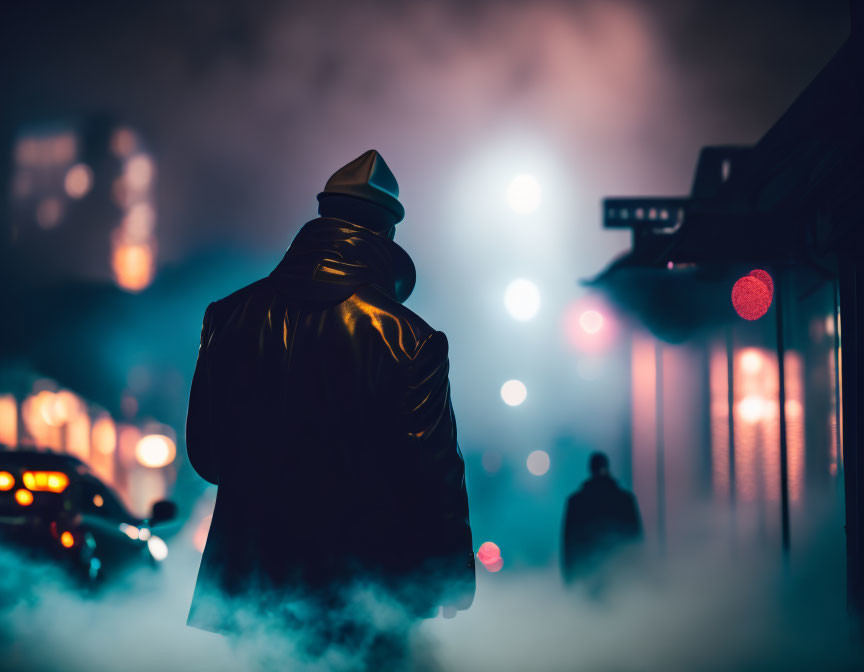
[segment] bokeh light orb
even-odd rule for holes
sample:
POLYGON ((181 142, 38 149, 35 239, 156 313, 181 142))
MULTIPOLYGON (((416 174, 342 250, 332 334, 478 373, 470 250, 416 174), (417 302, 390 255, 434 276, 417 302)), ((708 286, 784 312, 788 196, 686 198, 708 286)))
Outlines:
POLYGON ((762 369, 764 362, 764 356, 755 348, 748 348, 741 353, 739 361, 742 369, 746 374, 754 375, 759 373, 762 369))
POLYGON ((490 572, 495 573, 501 570, 503 566, 503 558, 499 557, 495 562, 483 565, 485 569, 490 572))
POLYGON ((593 309, 589 309, 582 312, 579 317, 579 325, 584 332, 591 335, 596 334, 602 329, 604 321, 602 314, 598 311, 593 309))
POLYGON ((174 459, 176 455, 176 445, 172 439, 166 436, 159 434, 151 434, 143 437, 137 442, 135 449, 136 458, 140 464, 146 467, 155 468, 163 467, 171 463, 174 459))
POLYGON ((540 205, 542 198, 542 191, 539 183, 533 175, 525 174, 520 174, 511 180, 507 188, 506 198, 509 207, 515 212, 519 214, 528 214, 535 211, 540 205))
POLYGON ((500 392, 502 400, 509 406, 517 406, 523 403, 527 397, 527 388, 520 380, 509 380, 502 385, 500 392))
POLYGON ((749 424, 754 424, 766 418, 770 411, 768 403, 763 397, 756 395, 750 395, 738 402, 738 412, 742 420, 749 424))
POLYGON ((751 275, 747 275, 738 279, 734 284, 731 295, 732 304, 738 315, 744 319, 750 321, 758 320, 766 314, 772 302, 772 291, 762 280, 751 275))
POLYGON ((773 297, 774 286, 774 282, 772 276, 766 271, 762 269, 755 269, 750 271, 749 276, 754 277, 761 281, 768 287, 769 291, 773 297))
POLYGON ((513 281, 508 285, 505 291, 504 301, 507 310, 514 319, 521 321, 527 321, 534 317, 538 312, 540 305, 540 293, 538 287, 532 282, 526 279, 519 278, 513 281))
POLYGON ((11 490, 14 486, 15 480, 12 474, 8 472, 4 471, 0 471, 0 491, 6 491, 11 490))
POLYGON ((74 199, 80 199, 87 195, 91 190, 93 183, 93 173, 91 168, 87 164, 80 163, 71 167, 67 172, 64 179, 64 187, 67 194, 74 199))
POLYGON ((546 451, 540 450, 536 450, 530 453, 526 461, 526 465, 529 472, 536 476, 541 476, 547 473, 550 467, 550 456, 546 451))
POLYGON ((489 541, 482 543, 476 555, 477 559, 483 564, 485 565, 493 563, 500 559, 501 556, 500 549, 494 542, 489 541))
POLYGON ((64 531, 60 537, 60 541, 61 545, 65 548, 70 548, 74 545, 75 541, 74 537, 70 531, 64 531))
POLYGON ((155 560, 160 562, 165 560, 168 555, 168 547, 164 540, 157 536, 153 535, 147 541, 147 547, 151 555, 155 560))
POLYGON ((28 506, 32 504, 34 499, 32 492, 26 489, 20 489, 15 492, 15 499, 17 503, 21 506, 28 506))

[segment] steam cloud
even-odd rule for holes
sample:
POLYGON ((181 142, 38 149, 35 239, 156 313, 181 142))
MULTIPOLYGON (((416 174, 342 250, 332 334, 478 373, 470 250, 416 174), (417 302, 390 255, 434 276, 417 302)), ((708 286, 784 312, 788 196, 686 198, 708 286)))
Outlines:
MULTIPOLYGON (((424 622, 414 635, 412 669, 445 672, 551 670, 681 671, 688 670, 854 670, 863 661, 844 610, 843 569, 838 547, 840 530, 823 518, 795 555, 788 574, 781 571, 776 548, 733 551, 716 524, 700 516, 701 541, 671 552, 666 560, 623 556, 606 579, 606 590, 580 589, 566 594, 555 569, 489 574, 479 567, 476 605, 451 620, 435 619, 424 622)), ((98 597, 85 597, 68 587, 58 571, 26 563, 8 551, 0 555, 2 606, 0 637, 2 669, 40 671, 187 670, 355 670, 364 652, 333 647, 314 660, 300 661, 293 636, 280 627, 277 617, 248 619, 249 629, 240 643, 189 628, 184 624, 199 559, 179 538, 162 571, 140 570, 98 597)), ((384 624, 401 618, 396 609, 367 588, 354 594, 384 624)), ((600 574, 588 585, 599 585, 600 574)))

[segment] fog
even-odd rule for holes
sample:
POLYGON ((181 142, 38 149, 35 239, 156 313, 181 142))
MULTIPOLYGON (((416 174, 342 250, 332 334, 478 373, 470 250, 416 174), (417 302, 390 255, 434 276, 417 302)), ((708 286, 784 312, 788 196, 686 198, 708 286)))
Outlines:
MULTIPOLYGON (((414 634, 410 669, 447 672, 471 669, 496 671, 557 670, 673 671, 678 670, 859 670, 862 659, 843 606, 843 558, 835 552, 843 529, 837 524, 837 511, 828 506, 812 517, 787 570, 783 571, 778 548, 738 543, 733 549, 725 532, 728 522, 703 512, 692 517, 692 527, 702 531, 685 546, 668 550, 666 557, 628 551, 572 592, 564 591, 556 568, 488 572, 478 564, 478 589, 473 607, 451 619, 425 620, 414 634)), ((5 551, 0 558, 3 602, 0 623, 3 670, 236 670, 240 669, 355 670, 364 652, 333 647, 311 662, 300 657, 292 634, 281 627, 276 613, 241 619, 246 630, 238 641, 184 626, 200 555, 192 551, 184 534, 173 540, 171 554, 160 571, 140 570, 95 595, 86 596, 68 586, 57 570, 25 562, 5 551)), ((354 596, 380 623, 391 624, 400 612, 368 586, 359 586, 354 596)))

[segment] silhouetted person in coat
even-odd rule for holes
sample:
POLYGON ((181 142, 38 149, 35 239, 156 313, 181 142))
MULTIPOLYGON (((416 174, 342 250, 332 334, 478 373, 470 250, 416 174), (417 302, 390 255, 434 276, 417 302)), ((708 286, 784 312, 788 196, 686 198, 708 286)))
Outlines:
POLYGON ((604 453, 596 452, 589 457, 590 478, 567 501, 564 524, 562 564, 562 572, 565 583, 570 584, 599 567, 606 558, 623 544, 640 540, 642 532, 641 521, 637 503, 633 494, 619 487, 610 474, 608 457, 604 453))
POLYGON ((440 605, 450 612, 467 609, 473 600, 475 576, 463 460, 459 449, 448 378, 448 339, 403 305, 415 286, 415 268, 408 254, 393 241, 396 225, 404 215, 395 178, 381 156, 372 149, 333 174, 318 197, 320 217, 304 225, 272 274, 210 305, 205 312, 199 354, 190 397, 186 436, 189 461, 201 476, 219 488, 189 618, 190 625, 225 633, 245 630, 237 614, 250 611, 297 628, 311 651, 337 643, 359 650, 370 644, 371 616, 350 599, 354 588, 372 585, 377 593, 398 604, 409 620, 434 615, 440 605))

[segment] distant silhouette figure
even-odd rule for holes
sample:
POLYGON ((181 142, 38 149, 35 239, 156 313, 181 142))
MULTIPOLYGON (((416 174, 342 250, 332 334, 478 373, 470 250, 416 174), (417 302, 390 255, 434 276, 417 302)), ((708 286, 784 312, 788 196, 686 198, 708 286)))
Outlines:
POLYGON ((206 310, 187 419, 187 449, 191 465, 219 489, 189 619, 191 625, 215 631, 243 631, 232 598, 268 617, 278 613, 324 647, 333 639, 363 647, 365 614, 350 598, 352 587, 372 585, 389 600, 396 600, 410 618, 432 615, 440 604, 450 612, 467 609, 473 601, 475 574, 464 469, 450 397, 447 338, 402 305, 415 287, 415 268, 408 254, 392 240, 404 213, 395 178, 378 152, 370 150, 335 173, 318 196, 320 217, 305 224, 272 274, 210 305, 206 310))
POLYGON ((608 457, 604 453, 596 452, 589 457, 590 478, 568 500, 565 513, 563 541, 562 572, 565 583, 570 584, 599 566, 604 559, 624 543, 640 540, 642 532, 641 521, 637 503, 633 494, 620 488, 610 474, 608 457))

